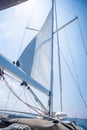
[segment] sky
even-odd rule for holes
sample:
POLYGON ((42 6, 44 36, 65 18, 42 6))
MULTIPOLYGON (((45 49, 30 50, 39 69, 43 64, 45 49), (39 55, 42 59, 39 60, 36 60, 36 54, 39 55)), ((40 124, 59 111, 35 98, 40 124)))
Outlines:
MULTIPOLYGON (((87 56, 86 54, 87 46, 87 1, 85 0, 63 0, 59 1, 59 0, 57 2, 58 23, 58 27, 62 26, 68 22, 76 16, 78 16, 78 20, 76 20, 68 26, 59 32, 59 37, 61 57, 61 67, 62 79, 63 101, 63 111, 71 116, 78 117, 87 118, 87 107, 85 107, 77 87, 76 85, 79 81, 79 86, 86 103, 87 105, 87 56), (85 50, 84 48, 83 41, 81 35, 82 32, 85 46, 85 50), (76 80, 74 81, 72 75, 71 77, 71 72, 73 74, 76 80), (65 62, 66 59, 69 67, 68 69, 67 66, 65 62), (79 27, 79 23, 80 23, 81 33, 79 27), (69 69, 70 68, 71 71, 70 72, 69 69), (72 60, 73 57, 73 62, 72 60)), ((25 29, 27 27, 25 26, 32 27, 38 29, 40 29, 51 7, 51 5, 50 0, 47 1, 43 0, 32 0, 34 1, 30 0, 29 1, 11 8, 1 11, 0 12, 0 53, 7 57, 8 58, 12 61, 16 61, 18 58, 23 49, 36 34, 36 33, 33 32, 25 29)), ((54 85, 54 111, 60 111, 59 87, 59 83, 58 68, 57 69, 58 62, 55 57, 54 63, 55 61, 54 72, 55 76, 54 85)), ((6 87, 2 87, 2 83, 1 81, 0 83, 0 88, 1 86, 0 95, 0 99, 3 99, 6 103, 6 99, 8 96, 8 94, 6 94, 8 90, 6 87)), ((0 108, 6 107, 3 104, 2 100, 0 102, 0 108)), ((17 82, 15 85, 15 87, 16 92, 19 88, 17 86, 17 82)), ((56 54, 57 46, 55 45, 54 53, 56 54)), ((10 101, 11 104, 15 101, 11 100, 10 101)), ((11 94, 12 99, 14 99, 11 94)), ((23 104, 20 104, 20 108, 21 106, 23 104)), ((22 91, 22 87, 21 90, 19 91, 22 91)))

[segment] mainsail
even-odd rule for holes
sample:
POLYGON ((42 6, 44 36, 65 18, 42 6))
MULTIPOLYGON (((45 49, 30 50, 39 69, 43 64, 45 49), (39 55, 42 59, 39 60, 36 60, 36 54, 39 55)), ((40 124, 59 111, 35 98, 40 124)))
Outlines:
POLYGON ((20 68, 25 71, 28 75, 41 84, 46 88, 48 88, 50 91, 50 84, 51 62, 51 54, 52 38, 52 9, 51 9, 45 21, 43 26, 42 27, 39 32, 28 45, 23 52, 19 58, 18 61, 20 65, 20 68))

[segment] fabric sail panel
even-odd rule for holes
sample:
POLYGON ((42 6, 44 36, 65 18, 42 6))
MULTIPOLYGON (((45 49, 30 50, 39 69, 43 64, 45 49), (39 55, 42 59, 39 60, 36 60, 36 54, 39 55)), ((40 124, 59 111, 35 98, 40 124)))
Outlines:
POLYGON ((45 87, 49 89, 50 89, 50 79, 51 63, 51 51, 52 35, 52 11, 49 12, 51 13, 49 13, 45 22, 38 34, 37 37, 36 41, 36 45, 34 57, 33 67, 32 68, 31 77, 33 78, 40 83, 45 87))
POLYGON ((24 70, 30 77, 31 74, 33 62, 35 49, 36 43, 36 37, 33 38, 33 39, 27 46, 24 50, 19 59, 18 60, 19 63, 21 68, 23 69, 21 70, 24 70))
POLYGON ((51 10, 48 15, 45 21, 43 26, 42 27, 39 32, 33 39, 25 49, 21 55, 18 61, 19 61, 20 65, 21 68, 30 76, 35 80, 41 84, 46 88, 50 89, 50 80, 51 64, 51 53, 52 37, 52 10, 51 10))

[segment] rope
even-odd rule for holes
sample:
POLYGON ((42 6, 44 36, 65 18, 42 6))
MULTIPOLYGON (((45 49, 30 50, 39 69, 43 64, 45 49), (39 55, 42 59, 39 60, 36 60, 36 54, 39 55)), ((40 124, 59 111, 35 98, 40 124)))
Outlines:
MULTIPOLYGON (((12 108, 13 109, 14 109, 18 101, 19 100, 15 100, 14 104, 12 108)), ((24 90, 22 90, 19 95, 21 98, 21 95, 23 91, 24 90)))
POLYGON ((69 40, 66 33, 65 29, 64 28, 65 35, 67 42, 67 43, 69 50, 71 58, 72 61, 75 74, 78 85, 78 87, 80 90, 81 92, 81 87, 77 73, 74 60, 71 49, 69 45, 69 40))
MULTIPOLYGON (((85 43, 83 36, 82 29, 81 31, 81 26, 78 18, 78 22, 77 20, 79 28, 82 40, 84 49, 85 51, 86 56, 87 55, 87 51, 85 43)), ((75 8, 73 6, 73 12, 74 10, 75 14, 77 14, 75 8)))
MULTIPOLYGON (((23 87, 24 89, 24 93, 25 101, 28 102, 26 94, 25 87, 23 87)), ((32 114, 31 110, 32 109, 27 109, 31 112, 32 114)))
MULTIPOLYGON (((35 101, 37 100, 33 100, 32 96, 31 96, 28 94, 32 101, 36 107, 39 107, 39 105, 37 105, 35 101)), ((28 90, 27 93, 29 92, 28 90)))
POLYGON ((10 90, 8 96, 6 105, 5 109, 6 107, 6 110, 9 102, 10 94, 10 90))
POLYGON ((23 103, 27 106, 29 107, 35 111, 39 114, 41 115, 43 114, 39 113, 41 112, 45 113, 46 114, 45 112, 31 105, 30 105, 20 98, 13 90, 6 79, 5 78, 3 75, 3 79, 6 85, 13 94, 15 96, 23 103), (39 112, 37 111, 41 111, 39 112))
POLYGON ((19 80, 16 78, 5 72, 3 73, 12 80, 18 83, 18 82, 21 83, 20 80, 19 80))
POLYGON ((87 51, 85 43, 83 36, 82 29, 81 31, 81 26, 78 18, 78 23, 79 27, 82 40, 83 46, 86 54, 87 56, 87 51))
MULTIPOLYGON (((19 52, 17 58, 18 59, 20 55, 23 44, 26 32, 27 28, 28 27, 26 27, 23 34, 22 40, 20 45, 19 52)), ((33 8, 32 12, 28 20, 27 25, 28 26, 31 19, 35 10, 35 8, 33 8)))
POLYGON ((76 15, 66 8, 62 5, 60 3, 60 6, 70 14, 75 17, 76 17, 76 15))
POLYGON ((26 31, 26 30, 25 28, 22 39, 19 50, 17 58, 18 59, 21 52, 21 51, 23 44, 26 31))
POLYGON ((87 103, 86 102, 80 89, 79 86, 78 86, 73 74, 65 58, 62 52, 61 50, 61 52, 62 56, 68 69, 71 74, 73 80, 78 90, 82 100, 85 106, 86 107, 87 107, 87 103))

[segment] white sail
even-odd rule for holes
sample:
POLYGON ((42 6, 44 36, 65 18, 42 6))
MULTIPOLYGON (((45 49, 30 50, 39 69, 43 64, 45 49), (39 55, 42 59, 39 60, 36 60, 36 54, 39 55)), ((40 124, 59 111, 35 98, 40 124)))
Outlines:
POLYGON ((52 37, 52 10, 51 10, 48 15, 44 23, 44 24, 39 32, 33 39, 30 43, 25 49, 21 55, 18 61, 19 61, 20 67, 30 76, 35 80, 41 84, 45 87, 49 89, 50 89, 50 79, 51 63, 51 53, 52 37))
POLYGON ((30 42, 21 55, 18 61, 20 65, 21 68, 30 76, 31 75, 31 71, 32 69, 34 56, 36 43, 36 38, 37 37, 33 38, 34 39, 30 42))

